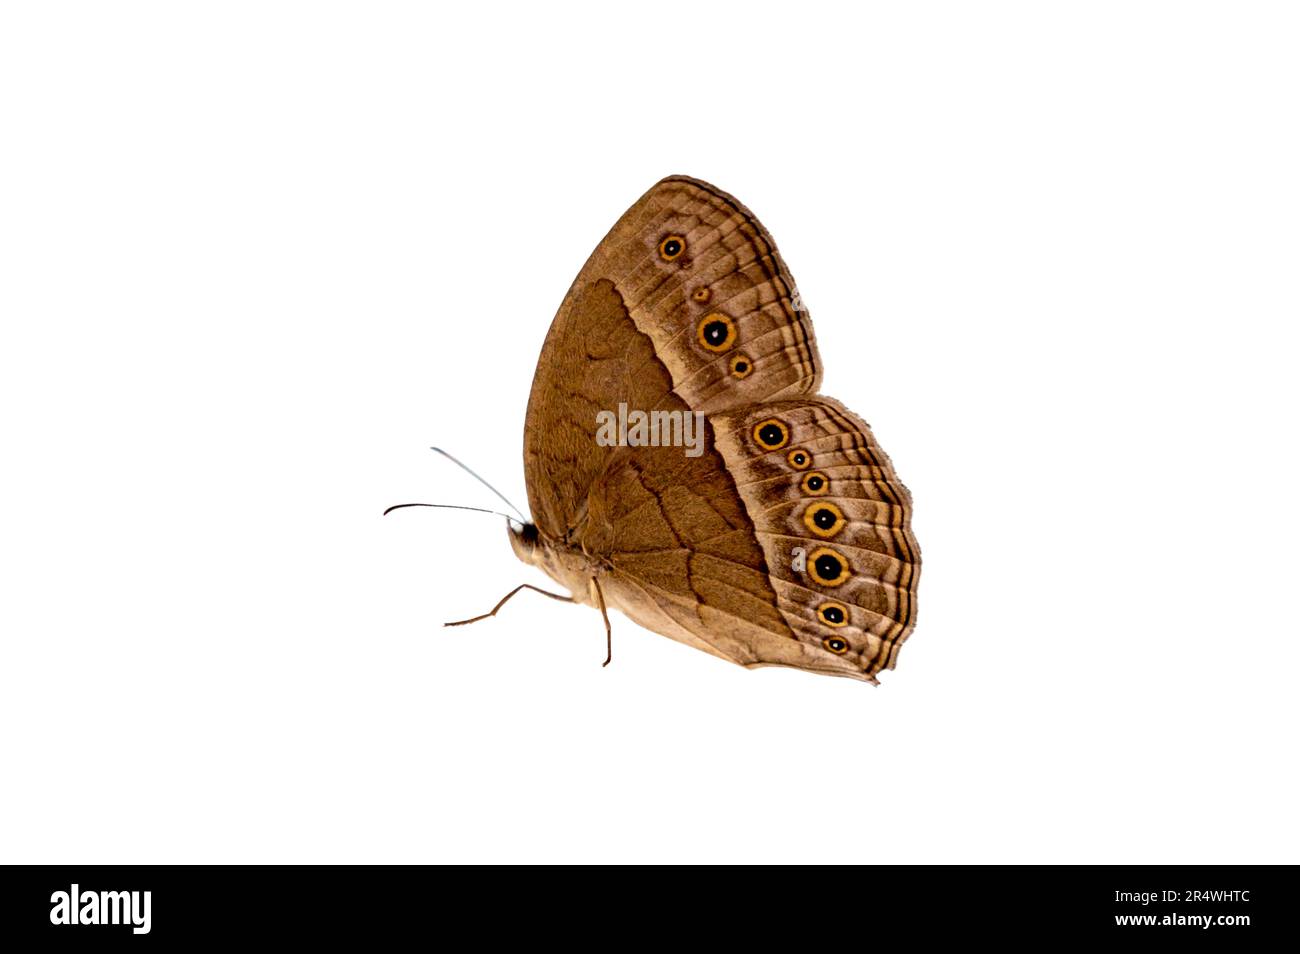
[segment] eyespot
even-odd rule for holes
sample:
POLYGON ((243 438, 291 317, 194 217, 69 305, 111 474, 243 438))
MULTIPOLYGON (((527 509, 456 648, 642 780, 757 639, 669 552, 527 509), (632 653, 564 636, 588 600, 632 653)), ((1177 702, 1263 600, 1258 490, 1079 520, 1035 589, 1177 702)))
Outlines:
POLYGON ((700 287, 693 292, 691 297, 696 302, 701 303, 705 303, 709 301, 711 297, 711 289, 707 287, 700 287))
POLYGON ((787 460, 792 467, 799 470, 803 470, 810 466, 812 462, 810 454, 802 448, 795 448, 790 451, 787 456, 787 460))
POLYGON ((737 354, 731 358, 730 363, 731 374, 738 379, 742 379, 747 377, 753 372, 753 365, 749 358, 743 354, 737 354))
POLYGON ((840 637, 836 636, 829 636, 824 638, 822 643, 824 648, 837 655, 842 655, 848 651, 849 645, 847 641, 840 637))
POLYGON ((838 586, 849 578, 849 569, 847 560, 840 554, 832 549, 826 547, 822 547, 813 551, 807 558, 807 564, 815 581, 826 586, 838 586))
POLYGON ((829 480, 824 473, 817 471, 811 471, 803 477, 800 485, 803 493, 813 496, 823 495, 829 491, 829 480))
POLYGON ((836 504, 828 502, 819 502, 809 506, 804 512, 803 521, 808 530, 817 536, 827 539, 834 537, 846 525, 846 519, 836 504))
POLYGON ((670 262, 678 258, 685 249, 685 241, 684 237, 674 234, 670 234, 663 238, 659 244, 658 249, 660 257, 665 261, 670 262))
POLYGON ((829 601, 820 605, 817 610, 818 617, 825 624, 836 628, 846 626, 848 622, 848 608, 843 604, 833 601, 829 601))
POLYGON ((768 450, 776 450, 785 446, 789 440, 789 427, 779 419, 771 418, 760 422, 753 427, 753 439, 761 446, 768 450))
POLYGON ((729 316, 719 313, 711 313, 703 317, 698 326, 697 334, 699 342, 707 349, 716 353, 721 353, 730 349, 736 341, 737 334, 734 320, 729 316))

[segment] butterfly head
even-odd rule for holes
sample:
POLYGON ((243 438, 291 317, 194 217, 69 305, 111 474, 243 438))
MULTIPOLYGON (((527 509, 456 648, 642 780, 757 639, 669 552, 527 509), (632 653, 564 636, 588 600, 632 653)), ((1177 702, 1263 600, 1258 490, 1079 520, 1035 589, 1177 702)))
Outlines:
POLYGON ((538 562, 536 552, 539 542, 539 532, 537 526, 531 523, 520 523, 513 521, 508 521, 508 530, 512 547, 517 557, 523 562, 534 565, 538 562))

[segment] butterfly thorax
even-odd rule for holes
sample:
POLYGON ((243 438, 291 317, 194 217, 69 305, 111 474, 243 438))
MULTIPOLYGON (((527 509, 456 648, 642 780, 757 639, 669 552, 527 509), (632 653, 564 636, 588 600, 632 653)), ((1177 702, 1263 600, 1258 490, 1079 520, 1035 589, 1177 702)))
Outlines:
POLYGON ((597 602, 592 587, 592 579, 601 573, 600 563, 577 547, 566 545, 566 541, 555 541, 542 534, 536 525, 529 523, 518 527, 513 523, 508 526, 512 549, 521 561, 539 568, 558 583, 568 589, 577 603, 595 606, 597 602))

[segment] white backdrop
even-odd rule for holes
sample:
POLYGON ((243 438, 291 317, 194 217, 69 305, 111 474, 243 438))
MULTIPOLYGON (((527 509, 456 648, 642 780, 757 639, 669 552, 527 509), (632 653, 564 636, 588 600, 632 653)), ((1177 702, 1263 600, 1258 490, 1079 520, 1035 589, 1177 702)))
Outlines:
POLYGON ((1281 4, 1020 4, 792 7, 747 2, 678 8, 530 5, 452 11, 425 4, 9 5, 0 23, 0 388, 3 422, 0 860, 14 862, 463 861, 1297 862, 1296 707, 1294 366, 1300 209, 1296 13, 1281 4), (812 314, 826 367, 825 389, 869 420, 915 497, 915 529, 924 554, 917 630, 880 687, 783 670, 743 671, 615 618, 614 664, 605 670, 599 614, 523 593, 495 620, 453 631, 439 624, 483 611, 516 583, 547 581, 514 559, 499 517, 383 508, 410 499, 493 506, 492 496, 426 448, 445 445, 523 503, 522 428, 528 389, 546 327, 590 249, 645 188, 671 172, 706 178, 748 203, 776 237, 812 314))

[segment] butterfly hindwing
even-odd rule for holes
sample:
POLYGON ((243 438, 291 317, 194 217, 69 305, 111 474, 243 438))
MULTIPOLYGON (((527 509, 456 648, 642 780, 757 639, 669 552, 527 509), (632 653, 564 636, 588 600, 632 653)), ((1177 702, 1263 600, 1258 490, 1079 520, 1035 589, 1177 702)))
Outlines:
POLYGON ((795 636, 855 664, 867 677, 892 666, 899 646, 915 626, 915 600, 921 557, 911 529, 911 497, 865 423, 835 400, 815 395, 807 399, 772 403, 711 416, 716 443, 754 526, 784 618, 795 636))

